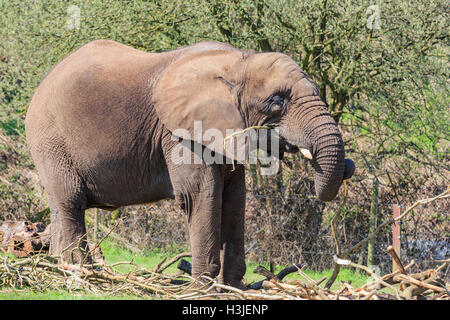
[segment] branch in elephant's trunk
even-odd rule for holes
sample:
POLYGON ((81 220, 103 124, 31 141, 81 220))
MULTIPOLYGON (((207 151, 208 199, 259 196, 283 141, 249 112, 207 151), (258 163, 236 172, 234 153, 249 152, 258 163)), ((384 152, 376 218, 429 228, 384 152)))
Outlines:
MULTIPOLYGON (((227 136, 223 139, 223 149, 225 156, 227 152, 227 140, 232 139, 232 138, 243 134, 250 130, 262 130, 260 129, 267 130, 271 130, 275 128, 274 126, 269 124, 269 125, 258 126, 254 126, 248 127, 244 129, 233 133, 227 136)), ((234 154, 233 155, 233 164, 232 162, 233 172, 235 169, 235 164, 234 160, 237 160, 234 154)))

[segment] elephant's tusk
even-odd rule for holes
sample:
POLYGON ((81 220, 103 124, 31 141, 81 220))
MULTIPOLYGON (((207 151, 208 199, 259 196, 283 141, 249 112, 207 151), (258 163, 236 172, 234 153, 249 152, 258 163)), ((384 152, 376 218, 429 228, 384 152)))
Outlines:
POLYGON ((310 160, 314 159, 313 158, 311 152, 307 149, 300 149, 300 151, 304 157, 310 160))

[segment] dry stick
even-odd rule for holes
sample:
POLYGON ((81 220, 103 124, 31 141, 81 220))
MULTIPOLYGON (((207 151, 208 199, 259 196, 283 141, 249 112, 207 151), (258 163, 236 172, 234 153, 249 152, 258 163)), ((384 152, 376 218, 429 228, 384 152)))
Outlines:
POLYGON ((307 283, 316 284, 316 282, 304 272, 303 273, 303 268, 305 267, 301 267, 301 265, 299 264, 294 266, 298 267, 297 268, 297 270, 299 274, 300 275, 305 279, 309 282, 307 283))
POLYGON ((406 274, 406 272, 400 259, 394 249, 392 245, 388 246, 387 250, 389 253, 393 258, 396 264, 399 269, 400 273, 405 274, 406 274))
MULTIPOLYGON (((382 280, 390 284, 396 283, 393 281, 393 277, 399 274, 400 272, 400 270, 396 270, 395 272, 382 276, 381 279, 382 280)), ((380 285, 380 282, 376 281, 374 281, 366 284, 360 288, 355 290, 363 290, 367 289, 369 290, 380 285)), ((413 259, 404 269, 406 270, 410 269, 415 263, 413 259)), ((384 286, 377 288, 380 289, 384 287, 384 286)))
MULTIPOLYGON (((114 240, 121 243, 122 246, 135 253, 139 253, 143 250, 134 245, 128 244, 128 240, 122 237, 111 230, 106 226, 100 223, 98 223, 98 227, 99 231, 107 233, 109 233, 109 236, 114 240)), ((92 221, 89 216, 85 216, 88 222, 92 222, 92 221)))
POLYGON ((301 264, 297 264, 295 265, 289 266, 280 271, 276 276, 262 266, 258 266, 254 271, 254 273, 262 274, 268 278, 265 279, 255 283, 248 286, 249 289, 255 289, 253 290, 261 289, 263 286, 264 281, 270 280, 271 279, 275 279, 279 281, 282 281, 284 277, 291 273, 298 271, 296 270, 301 270, 301 264))
MULTIPOLYGON (((385 221, 378 226, 374 232, 364 239, 352 247, 346 250, 338 256, 342 259, 352 252, 359 248, 366 243, 376 235, 384 227, 400 220, 413 210, 416 207, 421 204, 426 204, 432 202, 436 200, 450 197, 450 187, 448 187, 447 190, 437 196, 430 198, 419 200, 412 205, 399 216, 395 218, 391 218, 385 221)), ((335 270, 325 286, 327 289, 331 287, 335 280, 339 271, 339 267, 336 262, 335 270)))
POLYGON ((383 280, 378 276, 377 276, 373 270, 365 266, 354 263, 350 261, 349 265, 353 267, 362 269, 363 270, 370 276, 374 278, 379 283, 380 283, 386 287, 388 287, 392 289, 398 298, 400 297, 399 294, 398 290, 388 283, 383 280))
MULTIPOLYGON (((81 252, 82 256, 84 255, 84 257, 81 262, 81 266, 83 266, 88 257, 90 252, 91 252, 90 250, 86 251, 84 247, 83 249, 81 246, 82 241, 86 241, 86 245, 89 249, 88 245, 88 241, 87 236, 88 238, 89 231, 87 231, 83 236, 79 238, 77 245, 77 249, 81 252)), ((73 248, 71 253, 72 255, 72 263, 74 263, 73 257, 73 253, 75 248, 73 248)))
POLYGON ((438 272, 445 267, 450 263, 450 259, 445 259, 447 260, 433 260, 433 262, 443 263, 442 264, 442 265, 437 268, 436 271, 438 272))
POLYGON ((297 291, 300 287, 283 283, 281 282, 278 283, 273 281, 274 280, 269 281, 265 280, 263 283, 262 287, 265 289, 273 289, 277 291, 278 293, 283 294, 287 294, 293 296, 299 296, 303 298, 303 297, 307 296, 306 290, 304 291, 297 291))
POLYGON ((323 276, 322 278, 315 282, 315 285, 318 286, 324 281, 327 279, 327 276, 323 276))
POLYGON ((276 276, 277 279, 281 281, 282 280, 289 274, 300 270, 301 272, 302 265, 300 264, 296 264, 289 266, 280 271, 276 276))
POLYGON ((224 138, 223 143, 224 150, 226 150, 226 140, 233 138, 235 136, 241 135, 250 130, 255 129, 259 130, 262 129, 270 130, 274 128, 275 127, 271 125, 267 125, 265 126, 256 126, 248 127, 244 129, 233 133, 224 138))
MULTIPOLYGON (((232 138, 243 134, 250 130, 255 129, 259 130, 262 129, 270 130, 274 128, 274 126, 272 125, 267 125, 263 126, 254 126, 248 127, 244 129, 233 133, 227 136, 223 139, 223 147, 225 155, 226 153, 226 144, 227 140, 232 138)), ((232 167, 234 172, 235 168, 235 164, 234 160, 236 160, 233 154, 233 160, 232 167)))
POLYGON ((130 283, 150 291, 165 294, 169 294, 169 293, 160 289, 138 281, 129 275, 129 274, 124 276, 120 275, 110 275, 106 273, 100 273, 94 272, 85 268, 81 268, 82 271, 84 275, 85 275, 89 278, 97 278, 115 281, 119 281, 126 282, 130 283))
MULTIPOLYGON (((120 221, 117 221, 117 222, 109 231, 100 241, 95 244, 94 248, 88 251, 81 263, 81 266, 83 266, 86 260, 90 254, 94 252, 94 251, 100 247, 100 245, 113 231, 119 225, 120 221)), ((88 231, 86 234, 86 239, 87 237, 87 235, 88 231)), ((86 240, 87 242, 87 239, 86 240)))
POLYGON ((398 274, 400 275, 395 276, 410 283, 418 286, 433 290, 437 292, 442 293, 446 292, 448 291, 444 288, 435 286, 435 285, 430 284, 423 281, 420 281, 411 277, 407 275, 402 274, 398 274))
POLYGON ((391 288, 395 293, 398 299, 399 298, 400 298, 398 291, 390 284, 384 281, 383 279, 376 275, 374 271, 368 267, 358 264, 352 262, 352 261, 348 260, 340 259, 335 256, 334 256, 336 264, 339 264, 346 265, 364 270, 368 275, 372 277, 376 280, 375 284, 379 284, 380 283, 387 287, 391 288))
MULTIPOLYGON (((179 254, 163 265, 161 267, 161 261, 156 268, 154 272, 159 273, 160 273, 176 262, 180 259, 184 257, 191 257, 191 252, 187 252, 189 253, 183 253, 179 254)), ((166 260, 164 258, 162 262, 166 260)))
POLYGON ((158 273, 161 266, 167 259, 167 257, 164 257, 158 264, 155 269, 154 272, 157 273, 158 273))

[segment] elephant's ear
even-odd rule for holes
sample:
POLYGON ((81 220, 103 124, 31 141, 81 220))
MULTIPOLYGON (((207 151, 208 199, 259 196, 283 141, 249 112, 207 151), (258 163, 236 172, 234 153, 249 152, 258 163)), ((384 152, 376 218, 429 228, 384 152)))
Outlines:
POLYGON ((245 129, 245 123, 238 108, 237 96, 232 80, 230 80, 232 67, 241 60, 241 54, 237 52, 223 51, 216 50, 197 53, 180 58, 167 67, 155 85, 153 100, 156 111, 163 123, 174 135, 183 130, 189 132, 193 140, 202 144, 221 154, 223 141, 217 141, 216 134, 220 133, 224 139, 233 131, 245 129))

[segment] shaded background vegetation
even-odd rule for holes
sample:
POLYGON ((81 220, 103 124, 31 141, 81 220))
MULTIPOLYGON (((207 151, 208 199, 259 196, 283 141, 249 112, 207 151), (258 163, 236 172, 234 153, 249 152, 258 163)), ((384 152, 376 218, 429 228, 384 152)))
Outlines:
MULTIPOLYGON (((319 0, 305 1, 277 0, 113 1, 98 1, 0 0, 0 219, 26 219, 48 222, 49 212, 37 175, 25 144, 24 119, 31 96, 44 76, 63 58, 88 41, 103 38, 115 40, 145 51, 168 50, 206 40, 224 41, 237 47, 260 51, 278 51, 288 54, 319 84, 321 96, 343 132, 347 155, 357 163, 357 170, 349 185, 349 197, 340 223, 339 238, 342 248, 356 243, 378 224, 391 215, 392 205, 397 203, 407 206, 417 199, 436 195, 447 188, 449 177, 449 74, 448 53, 449 7, 447 1, 381 1, 319 0), (79 8, 79 26, 73 18, 79 8)), ((315 199, 311 167, 297 155, 283 160, 279 174, 275 176, 260 176, 257 166, 247 167, 247 234, 246 245, 249 259, 285 264, 302 261, 317 269, 331 267, 334 247, 330 230, 330 220, 342 201, 342 194, 333 202, 327 204, 315 199)), ((115 232, 121 241, 132 247, 163 248, 187 244, 182 212, 167 200, 156 204, 123 208, 114 212, 100 212, 100 225, 109 228, 118 222, 115 232)), ((448 199, 415 210, 402 225, 404 257, 431 264, 431 257, 447 259, 450 254, 450 220, 448 199)), ((384 250, 391 241, 390 230, 384 230, 368 247, 350 257, 355 261, 390 268, 390 259, 384 250)))

